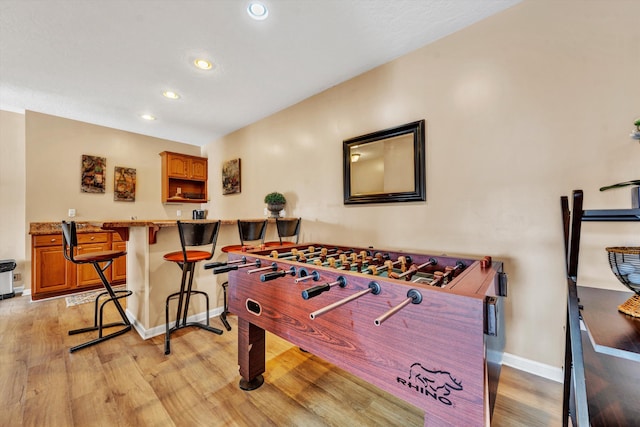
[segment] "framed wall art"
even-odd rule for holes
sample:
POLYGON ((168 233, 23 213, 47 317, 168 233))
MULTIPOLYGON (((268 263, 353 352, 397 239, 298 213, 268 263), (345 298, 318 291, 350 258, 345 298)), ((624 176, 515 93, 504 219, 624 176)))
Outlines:
POLYGON ((241 162, 239 158, 223 162, 222 169, 222 189, 223 195, 229 194, 240 193, 241 191, 241 162))
POLYGON ((132 202, 135 201, 136 179, 136 169, 133 168, 121 167, 116 166, 114 170, 114 201, 128 201, 132 202))
POLYGON ((106 158, 102 157, 86 155, 82 155, 81 187, 81 192, 92 193, 105 193, 106 158))

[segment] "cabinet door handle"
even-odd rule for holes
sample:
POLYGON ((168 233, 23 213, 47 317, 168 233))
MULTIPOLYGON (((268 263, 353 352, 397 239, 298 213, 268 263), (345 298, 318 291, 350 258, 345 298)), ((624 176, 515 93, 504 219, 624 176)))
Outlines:
POLYGON ((52 242, 56 242, 57 239, 55 238, 51 238, 50 242, 51 241, 52 242))
POLYGON ((95 236, 91 236, 90 239, 90 240, 94 240, 95 238, 95 236))

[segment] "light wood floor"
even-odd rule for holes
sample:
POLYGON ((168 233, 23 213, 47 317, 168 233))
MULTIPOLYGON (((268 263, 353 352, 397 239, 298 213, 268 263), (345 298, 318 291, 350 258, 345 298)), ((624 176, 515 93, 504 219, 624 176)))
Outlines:
MULTIPOLYGON (((143 341, 134 330, 104 343, 70 354, 67 348, 92 338, 91 334, 68 336, 67 330, 88 325, 92 322, 92 303, 66 308, 64 298, 32 303, 28 297, 23 296, 0 301, 0 426, 306 426, 423 426, 423 413, 417 409, 273 335, 267 336, 267 369, 264 386, 247 393, 238 388, 236 317, 231 316, 232 331, 219 336, 196 328, 187 328, 173 335, 171 356, 163 355, 163 337, 143 341)), ((504 366, 502 373, 492 426, 561 426, 562 385, 504 366)), ((221 326, 217 318, 212 320, 213 326, 221 326)))

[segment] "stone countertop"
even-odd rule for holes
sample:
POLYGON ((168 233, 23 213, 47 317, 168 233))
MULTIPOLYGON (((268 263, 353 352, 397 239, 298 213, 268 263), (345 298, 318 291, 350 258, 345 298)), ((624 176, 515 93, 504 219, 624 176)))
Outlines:
MULTIPOLYGON (((127 229, 130 227, 150 227, 153 234, 161 228, 177 226, 177 220, 104 220, 82 221, 76 221, 77 233, 85 233, 108 232, 117 231, 125 238, 126 234, 123 229, 127 229)), ((61 222, 31 222, 29 232, 30 235, 39 235, 56 234, 61 233, 61 222)), ((237 225, 237 219, 231 220, 220 220, 222 225, 237 225)), ((214 219, 206 220, 198 220, 184 219, 183 222, 214 221, 218 221, 214 219)), ((268 222, 275 222, 275 218, 268 218, 268 222)), ((265 219, 248 219, 251 221, 261 221, 265 219)))
MULTIPOLYGON (((102 221, 96 220, 91 221, 76 221, 77 233, 89 233, 109 231, 104 229, 128 227, 149 226, 161 227, 160 228, 177 226, 176 220, 106 220, 102 221)), ((61 232, 61 222, 32 222, 30 225, 29 234, 34 235, 56 234, 61 232)), ((237 220, 221 220, 221 225, 235 225, 237 220)), ((186 218, 183 222, 189 222, 194 221, 186 218)), ((196 220, 199 221, 216 221, 214 220, 196 220)))
MULTIPOLYGON (((57 234, 62 232, 61 227, 61 222, 30 222, 29 234, 34 235, 38 235, 57 234)), ((106 231, 97 226, 93 225, 89 222, 77 222, 77 233, 88 233, 103 232, 106 231)))

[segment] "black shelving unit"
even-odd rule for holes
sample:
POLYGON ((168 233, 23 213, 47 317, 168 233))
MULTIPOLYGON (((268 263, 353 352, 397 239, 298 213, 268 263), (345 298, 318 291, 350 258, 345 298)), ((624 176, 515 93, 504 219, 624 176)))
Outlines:
MULTIPOLYGON (((574 426, 609 425, 634 425, 627 423, 640 421, 640 410, 635 403, 640 395, 640 320, 618 313, 616 301, 623 301, 634 293, 584 288, 578 286, 578 263, 582 222, 640 222, 640 209, 583 210, 583 190, 575 190, 572 195, 572 205, 570 210, 568 196, 561 197, 561 202, 566 260, 568 293, 567 304, 563 415, 563 425, 568 426, 570 419, 574 426), (582 332, 579 325, 586 309, 591 314, 597 313, 601 321, 607 320, 603 328, 595 322, 591 325, 601 329, 598 333, 582 332), (591 343, 590 338, 616 334, 624 338, 611 340, 604 345, 611 351, 599 352, 599 346, 591 343), (585 296, 585 301, 579 300, 579 294, 585 296), (589 377, 598 380, 591 382, 591 391, 589 377)), ((588 330, 589 325, 584 322, 588 330)))

